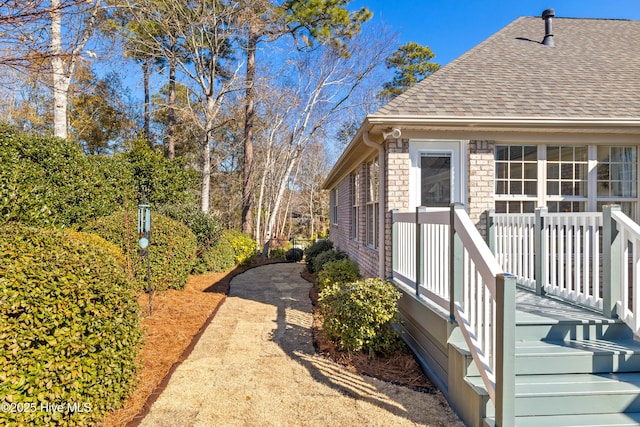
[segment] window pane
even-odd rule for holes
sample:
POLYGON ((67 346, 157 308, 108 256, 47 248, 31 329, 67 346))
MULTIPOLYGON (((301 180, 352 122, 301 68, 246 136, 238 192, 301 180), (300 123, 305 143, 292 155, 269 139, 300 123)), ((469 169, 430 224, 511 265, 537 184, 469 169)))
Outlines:
POLYGON ((497 178, 501 179, 505 179, 508 178, 508 164, 506 163, 497 163, 496 166, 496 173, 497 178))
POLYGON ((559 165, 556 163, 549 163, 547 166, 547 175, 548 179, 559 179, 559 165))
POLYGON ((507 146, 500 146, 496 147, 496 160, 508 160, 509 147, 507 146))
POLYGON ((588 159, 588 150, 586 146, 581 146, 583 147, 576 147, 575 150, 575 160, 577 161, 581 161, 586 162, 588 159))
POLYGON ((560 147, 556 146, 551 146, 547 147, 547 160, 550 161, 559 161, 560 159, 560 147))
POLYGON ((524 178, 527 179, 536 179, 537 177, 537 163, 527 163, 525 164, 524 165, 524 178))
POLYGON ((521 146, 517 146, 513 145, 515 146, 509 146, 509 160, 521 160, 523 157, 523 147, 521 146))
POLYGON ((537 146, 525 146, 523 147, 524 151, 524 160, 528 161, 537 162, 537 146))
POLYGON ((451 202, 451 157, 446 155, 441 156, 431 155, 426 155, 421 157, 421 205, 429 207, 447 207, 451 202))
POLYGON ((537 181, 525 181, 524 184, 524 194, 527 195, 533 196, 537 195, 537 181))
POLYGON ((496 213, 507 213, 507 203, 502 201, 496 201, 495 204, 495 209, 496 213))

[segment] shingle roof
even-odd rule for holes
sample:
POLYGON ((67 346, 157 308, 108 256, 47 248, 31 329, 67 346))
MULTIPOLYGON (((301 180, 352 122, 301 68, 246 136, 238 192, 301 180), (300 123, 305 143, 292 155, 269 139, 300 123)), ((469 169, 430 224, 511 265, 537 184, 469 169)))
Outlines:
POLYGON ((540 44, 544 36, 544 21, 538 17, 522 17, 390 102, 373 115, 396 116, 522 117, 595 118, 640 118, 640 21, 597 19, 553 18, 554 48, 540 44))

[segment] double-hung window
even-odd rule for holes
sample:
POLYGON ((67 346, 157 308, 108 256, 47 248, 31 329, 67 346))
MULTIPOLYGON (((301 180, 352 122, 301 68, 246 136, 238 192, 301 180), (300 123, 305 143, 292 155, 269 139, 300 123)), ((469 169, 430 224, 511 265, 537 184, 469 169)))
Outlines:
POLYGON ((366 164, 366 244, 371 247, 378 248, 378 214, 379 210, 378 187, 379 168, 378 159, 376 158, 366 164))
POLYGON ((552 212, 568 212, 601 211, 605 204, 620 204, 624 213, 636 220, 638 200, 638 148, 633 146, 587 145, 550 145, 496 145, 495 156, 495 174, 496 212, 505 213, 529 213, 534 211, 536 207, 545 206, 552 212))
POLYGON ((359 202, 360 182, 360 178, 359 173, 355 172, 350 175, 351 215, 350 234, 351 240, 358 240, 359 214, 359 202))
POLYGON ((331 210, 330 214, 331 218, 331 223, 335 225, 337 225, 338 221, 338 191, 336 187, 335 189, 331 190, 330 195, 330 204, 331 210))

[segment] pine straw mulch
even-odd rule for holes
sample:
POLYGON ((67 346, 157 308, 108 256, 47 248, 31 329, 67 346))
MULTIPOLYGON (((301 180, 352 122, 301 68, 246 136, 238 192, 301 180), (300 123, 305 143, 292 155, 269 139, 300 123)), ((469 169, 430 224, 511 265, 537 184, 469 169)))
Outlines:
MULTIPOLYGON (((436 389, 424 374, 414 355, 406 346, 402 349, 389 356, 378 356, 371 358, 368 354, 360 353, 351 353, 338 350, 335 344, 327 339, 322 328, 322 321, 317 303, 318 297, 318 289, 314 286, 310 291, 310 296, 313 306, 314 319, 313 328, 314 346, 319 353, 340 364, 352 372, 376 378, 396 384, 406 386, 415 390, 427 393, 435 393, 436 389)), ((315 277, 305 269, 301 274, 303 278, 311 283, 315 283, 315 277)))
MULTIPOLYGON (((237 267, 227 272, 190 276, 184 291, 168 290, 152 298, 152 314, 149 316, 149 299, 147 294, 141 293, 138 300, 143 315, 144 345, 139 355, 140 370, 137 386, 121 408, 108 414, 99 425, 104 427, 137 426, 168 383, 170 376, 178 365, 187 358, 205 328, 211 321, 228 294, 231 278, 251 268, 280 261, 260 257, 250 266, 237 267)), ((314 344, 318 352, 344 366, 351 371, 409 387, 424 392, 435 392, 434 388, 425 376, 409 350, 398 352, 390 357, 371 359, 365 355, 341 352, 324 336, 317 313, 317 292, 314 287, 309 293, 314 307, 314 323, 313 328, 314 344)), ((313 277, 305 269, 301 276, 313 284, 313 277)))
POLYGON ((138 301, 142 315, 141 321, 144 332, 144 343, 138 358, 140 367, 136 387, 120 409, 109 413, 99 425, 104 427, 137 426, 165 387, 173 371, 188 356, 199 337, 210 322, 228 294, 230 282, 233 277, 253 267, 278 261, 260 257, 250 266, 239 266, 228 272, 191 275, 183 291, 168 290, 154 296, 152 300, 152 314, 149 316, 149 296, 145 293, 139 294, 138 301))

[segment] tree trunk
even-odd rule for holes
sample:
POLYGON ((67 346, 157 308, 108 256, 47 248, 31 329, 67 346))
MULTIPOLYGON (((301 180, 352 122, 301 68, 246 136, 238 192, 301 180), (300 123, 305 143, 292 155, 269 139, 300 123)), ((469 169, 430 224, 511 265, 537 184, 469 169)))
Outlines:
POLYGON ((50 14, 51 20, 51 59, 53 75, 54 116, 54 135, 61 138, 67 139, 67 112, 68 98, 67 98, 70 79, 65 71, 65 64, 62 56, 61 19, 60 0, 51 0, 51 10, 50 14))
POLYGON ((252 234, 252 210, 253 188, 253 133, 255 110, 254 111, 255 97, 255 58, 258 36, 254 30, 250 29, 248 37, 247 56, 246 82, 247 86, 245 99, 246 107, 244 137, 243 180, 242 213, 242 230, 246 233, 252 234))
POLYGON ((210 193, 211 168, 211 150, 213 135, 213 129, 216 106, 213 96, 208 94, 206 104, 206 119, 203 153, 202 152, 203 160, 202 181, 201 192, 201 208, 202 212, 207 213, 209 212, 210 193))
POLYGON ((143 131, 145 140, 147 141, 147 145, 151 146, 150 133, 150 99, 149 76, 150 72, 149 59, 144 57, 142 64, 143 75, 144 97, 144 127, 143 131))
POLYGON ((167 122, 167 138, 168 158, 172 161, 175 157, 175 132, 176 118, 175 114, 176 94, 176 65, 174 59, 170 57, 169 64, 169 84, 167 122))
POLYGON ((289 161, 286 171, 279 184, 273 210, 270 216, 269 221, 267 227, 265 239, 268 241, 271 238, 276 224, 277 216, 284 193, 290 176, 294 166, 296 163, 300 154, 301 150, 297 147, 295 150, 293 155, 289 161))

